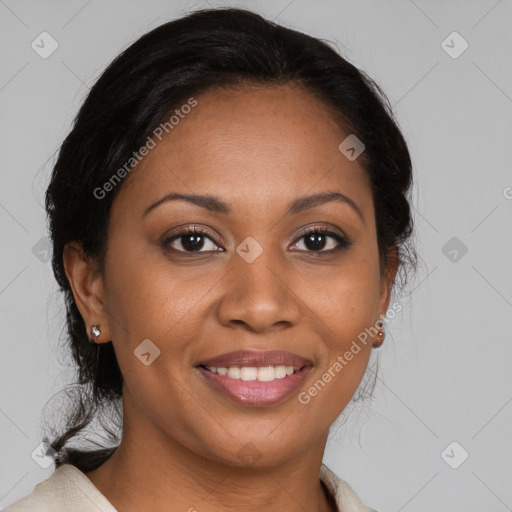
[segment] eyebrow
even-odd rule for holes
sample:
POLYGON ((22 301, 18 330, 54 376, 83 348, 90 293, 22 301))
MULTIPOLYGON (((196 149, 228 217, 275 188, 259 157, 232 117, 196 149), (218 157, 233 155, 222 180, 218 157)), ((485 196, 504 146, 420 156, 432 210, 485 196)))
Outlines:
MULTIPOLYGON (((229 205, 219 198, 211 195, 188 194, 178 193, 170 193, 148 206, 143 213, 143 217, 162 204, 171 201, 182 200, 196 205, 209 211, 225 214, 231 214, 232 210, 229 205)), ((349 197, 339 192, 334 192, 329 191, 300 197, 292 201, 289 205, 285 215, 296 214, 308 209, 333 201, 337 201, 347 204, 353 208, 364 223, 364 219, 361 210, 355 202, 349 197)))

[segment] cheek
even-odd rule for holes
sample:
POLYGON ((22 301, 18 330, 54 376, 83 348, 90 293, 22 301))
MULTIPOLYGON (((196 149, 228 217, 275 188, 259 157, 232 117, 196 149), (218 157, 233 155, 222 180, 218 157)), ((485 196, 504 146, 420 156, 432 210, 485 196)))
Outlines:
POLYGON ((302 285, 305 289, 301 292, 310 305, 333 334, 344 334, 340 339, 344 339, 348 336, 356 336, 362 330, 375 323, 378 308, 380 281, 378 261, 354 252, 340 265, 331 269, 318 281, 319 286, 313 287, 306 279, 302 285))
POLYGON ((200 279, 190 279, 190 273, 195 270, 180 269, 171 265, 165 259, 152 257, 146 250, 144 254, 134 248, 129 249, 118 244, 106 263, 107 285, 107 298, 110 330, 118 361, 123 374, 132 373, 135 380, 141 371, 147 371, 148 379, 132 385, 148 390, 153 386, 168 387, 174 379, 178 380, 175 386, 180 386, 182 363, 191 360, 194 347, 194 342, 205 321, 203 311, 208 302, 208 290, 212 289, 219 278, 216 273, 211 272, 200 279), (155 368, 145 366, 137 356, 149 352, 151 361, 156 354, 155 368))
POLYGON ((123 339, 128 333, 132 338, 143 339, 152 337, 159 339, 181 318, 185 316, 187 312, 192 306, 192 299, 195 295, 191 289, 177 277, 172 269, 156 259, 138 254, 133 247, 125 252, 126 256, 122 257, 123 249, 120 244, 107 262, 106 270, 108 290, 107 299, 110 314, 113 319, 113 331, 118 335, 118 339, 123 339))
POLYGON ((372 333, 370 329, 378 319, 377 315, 380 283, 378 263, 369 257, 354 254, 327 279, 322 280, 322 287, 314 292, 308 291, 308 303, 317 318, 317 325, 322 331, 322 338, 325 344, 325 350, 319 363, 317 379, 321 380, 316 389, 311 389, 310 396, 325 395, 318 402, 333 400, 341 409, 346 405, 359 385, 367 366, 372 344, 372 333))

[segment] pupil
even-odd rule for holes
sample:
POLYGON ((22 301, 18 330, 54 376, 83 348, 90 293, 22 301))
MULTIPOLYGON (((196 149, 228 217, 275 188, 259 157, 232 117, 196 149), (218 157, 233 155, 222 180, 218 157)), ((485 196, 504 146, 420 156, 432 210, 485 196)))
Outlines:
POLYGON ((201 235, 191 234, 184 237, 184 241, 182 241, 182 245, 183 245, 185 249, 190 249, 194 250, 197 249, 201 249, 204 244, 203 236, 201 235))
POLYGON ((318 240, 324 237, 324 234, 312 233, 306 237, 305 244, 308 249, 313 250, 323 249, 325 245, 325 239, 322 240, 318 240))

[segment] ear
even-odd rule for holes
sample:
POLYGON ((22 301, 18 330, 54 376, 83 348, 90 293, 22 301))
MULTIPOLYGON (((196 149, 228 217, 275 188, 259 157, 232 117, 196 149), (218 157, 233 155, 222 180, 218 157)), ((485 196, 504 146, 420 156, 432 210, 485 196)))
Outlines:
POLYGON ((97 343, 105 343, 111 340, 105 305, 103 279, 95 261, 88 259, 84 253, 80 244, 74 241, 66 244, 63 253, 63 259, 65 272, 70 284, 76 304, 86 325, 88 337, 92 340, 96 338, 91 334, 90 330, 93 325, 98 325, 101 332, 97 339, 97 343))
POLYGON ((398 268, 399 260, 397 247, 393 245, 388 254, 386 267, 381 278, 381 283, 378 312, 379 318, 385 316, 389 306, 392 288, 398 268))

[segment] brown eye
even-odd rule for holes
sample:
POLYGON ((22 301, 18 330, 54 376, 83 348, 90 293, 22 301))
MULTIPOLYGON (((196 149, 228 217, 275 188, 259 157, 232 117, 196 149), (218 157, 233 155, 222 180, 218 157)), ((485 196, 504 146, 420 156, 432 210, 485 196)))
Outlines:
POLYGON ((191 253, 198 252, 216 252, 221 251, 224 249, 219 249, 212 237, 203 229, 196 227, 195 227, 185 229, 174 234, 173 236, 165 238, 162 242, 162 244, 166 249, 170 249, 179 252, 191 253))
POLYGON ((293 250, 298 251, 329 253, 342 249, 347 248, 352 244, 346 238, 332 231, 322 228, 314 228, 304 233, 303 233, 299 239, 300 240, 304 239, 304 243, 305 249, 296 249, 300 242, 295 242, 293 250), (331 242, 327 240, 331 238, 331 242))

